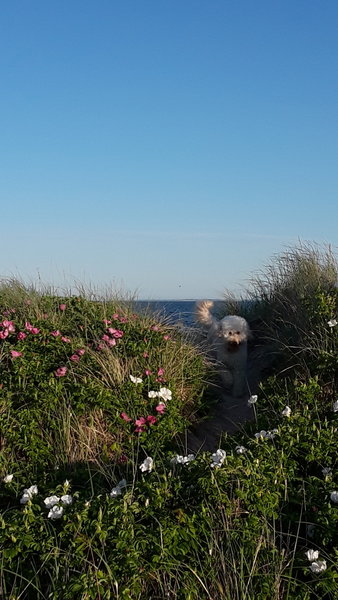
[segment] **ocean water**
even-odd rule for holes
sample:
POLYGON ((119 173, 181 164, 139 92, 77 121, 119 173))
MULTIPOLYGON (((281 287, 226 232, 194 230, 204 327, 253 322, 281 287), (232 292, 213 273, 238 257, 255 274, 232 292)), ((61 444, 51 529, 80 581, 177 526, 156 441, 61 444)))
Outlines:
POLYGON ((160 319, 164 318, 172 324, 176 324, 181 323, 186 326, 193 326, 195 322, 194 319, 194 309, 196 301, 191 300, 183 301, 162 300, 160 301, 145 301, 136 301, 136 309, 141 312, 145 311, 153 313, 159 316, 160 319))
MULTIPOLYGON (((176 324, 180 323, 186 326, 193 327, 196 323, 194 313, 197 300, 178 300, 176 301, 172 300, 150 301, 137 301, 136 306, 137 310, 144 311, 144 310, 149 311, 158 315, 162 318, 166 318, 171 324, 176 324)), ((215 306, 217 306, 217 301, 215 301, 215 306)))

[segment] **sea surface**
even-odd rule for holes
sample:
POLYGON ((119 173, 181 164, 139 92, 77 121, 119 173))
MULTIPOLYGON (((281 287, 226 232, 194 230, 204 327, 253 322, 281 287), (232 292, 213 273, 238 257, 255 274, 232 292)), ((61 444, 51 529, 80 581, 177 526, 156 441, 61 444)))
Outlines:
MULTIPOLYGON (((197 300, 169 300, 151 301, 144 300, 135 302, 137 310, 144 311, 148 311, 156 314, 161 319, 165 318, 170 324, 180 324, 191 327, 197 324, 196 323, 194 313, 197 300)), ((217 306, 217 302, 221 301, 215 301, 215 306, 217 306)))

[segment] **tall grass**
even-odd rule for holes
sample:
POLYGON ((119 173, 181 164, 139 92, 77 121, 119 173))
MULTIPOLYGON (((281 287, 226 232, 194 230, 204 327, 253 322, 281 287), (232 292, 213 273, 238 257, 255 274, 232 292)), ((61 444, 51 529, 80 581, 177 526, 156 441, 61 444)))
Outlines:
MULTIPOLYGON (((254 330, 256 344, 274 356, 273 377, 261 382, 254 421, 232 437, 225 436, 221 446, 226 452, 222 466, 213 467, 211 453, 201 453, 186 465, 175 462, 175 435, 183 429, 204 401, 203 391, 209 376, 207 360, 189 336, 148 314, 135 316, 132 302, 109 296, 97 297, 93 292, 61 297, 53 290, 37 290, 14 280, 0 285, 0 321, 11 319, 17 328, 0 342, 0 422, 1 438, 0 475, 0 596, 7 600, 253 600, 337 600, 338 516, 332 492, 338 489, 336 386, 338 357, 337 327, 330 328, 327 322, 337 316, 337 264, 331 251, 305 246, 288 250, 253 280, 245 314, 254 330), (157 422, 136 433, 135 422, 142 416, 154 416, 156 401, 147 394, 163 385, 173 390, 164 414, 156 414, 157 422), (43 501, 47 496, 72 493, 73 501, 59 520, 51 521, 43 501), (319 574, 312 573, 305 551, 315 549, 327 567, 319 574), (114 321, 111 326, 124 332, 114 346, 102 341, 108 327, 104 320, 114 321), (24 488, 37 483, 39 492, 23 507, 19 500, 24 488), (27 320, 40 330, 19 341, 17 331, 27 331, 27 320), (154 459, 153 471, 142 473, 139 466, 147 455, 154 459), (67 365, 67 374, 59 379, 54 372, 61 365, 67 365), (124 478, 126 482, 121 493, 110 494, 124 478), (254 435, 265 430, 275 433, 267 439, 254 435), (81 358, 72 363, 71 355, 84 348, 81 358), (68 341, 50 335, 58 329, 68 341), (15 476, 8 484, 2 480, 9 472, 15 476), (141 383, 132 383, 130 375, 143 378, 141 383), (286 404, 292 409, 288 417, 282 415, 286 404), (10 356, 14 348, 22 354, 15 359, 10 356), (122 412, 132 420, 125 422, 122 412)), ((228 312, 240 312, 233 300, 228 312)))
POLYGON ((277 369, 293 368, 300 374, 309 375, 314 356, 325 353, 333 357, 332 332, 327 325, 328 321, 337 315, 338 260, 336 255, 331 247, 312 244, 301 243, 297 246, 289 248, 273 258, 267 266, 252 276, 240 301, 226 293, 223 312, 239 314, 247 318, 253 328, 256 344, 262 346, 269 353, 277 369))

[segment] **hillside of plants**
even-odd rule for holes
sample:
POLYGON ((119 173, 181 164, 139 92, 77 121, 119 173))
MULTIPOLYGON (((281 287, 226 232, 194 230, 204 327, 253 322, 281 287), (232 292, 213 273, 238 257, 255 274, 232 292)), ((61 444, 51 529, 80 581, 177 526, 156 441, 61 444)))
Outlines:
POLYGON ((214 453, 184 454, 177 441, 181 433, 207 411, 213 367, 192 331, 174 327, 153 315, 137 313, 132 302, 113 297, 97 298, 84 294, 59 296, 51 291, 40 291, 16 281, 2 280, 0 287, 0 598, 7 600, 289 600, 338 600, 338 382, 338 265, 333 251, 305 245, 285 251, 254 277, 245 294, 246 304, 226 298, 223 310, 244 315, 254 331, 254 346, 264 364, 259 390, 249 401, 254 404, 255 419, 233 436, 224 436, 214 453))

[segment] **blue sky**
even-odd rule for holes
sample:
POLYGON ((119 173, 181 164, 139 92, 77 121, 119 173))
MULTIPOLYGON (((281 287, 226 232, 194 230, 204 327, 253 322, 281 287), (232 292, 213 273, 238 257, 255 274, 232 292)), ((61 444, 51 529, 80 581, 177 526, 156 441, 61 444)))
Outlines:
POLYGON ((112 285, 136 293, 141 298, 185 298, 220 297, 225 288, 237 291, 253 272, 261 268, 274 255, 299 239, 337 244, 337 207, 338 5, 336 0, 278 0, 203 0, 64 1, 52 2, 14 0, 2 6, 0 28, 0 198, 1 208, 0 275, 67 286, 74 280, 100 287, 112 285))

